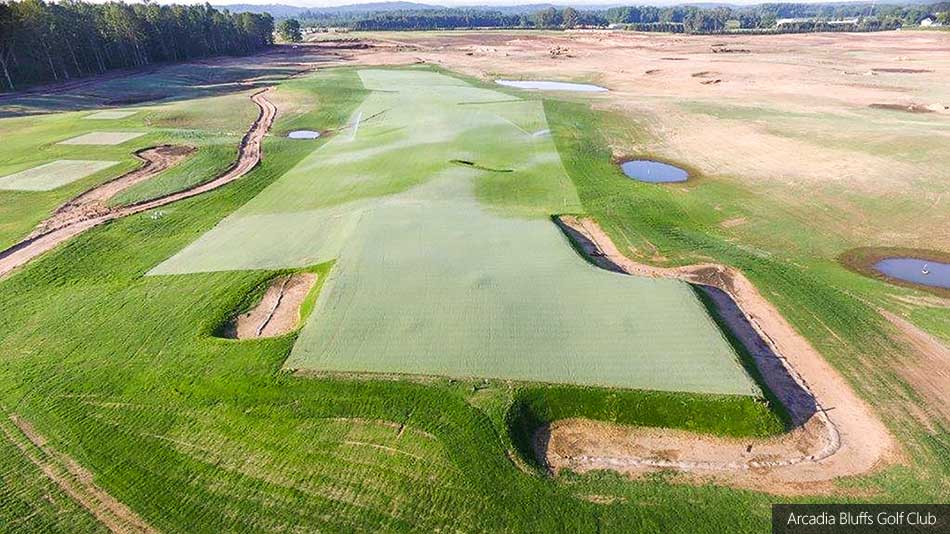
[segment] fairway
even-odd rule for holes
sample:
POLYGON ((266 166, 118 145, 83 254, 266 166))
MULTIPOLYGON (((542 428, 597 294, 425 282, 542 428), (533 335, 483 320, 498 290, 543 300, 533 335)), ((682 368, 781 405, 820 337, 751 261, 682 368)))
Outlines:
POLYGON ((115 161, 81 160, 58 160, 9 175, 0 177, 0 190, 37 191, 48 191, 73 182, 119 163, 115 161))
POLYGON ((146 134, 143 132, 91 132, 67 140, 61 141, 60 144, 67 145, 118 145, 146 134))
POLYGON ((104 110, 102 111, 96 112, 86 116, 85 119, 98 120, 113 120, 126 118, 139 112, 135 110, 104 110))
POLYGON ((472 86, 455 78, 426 71, 360 70, 359 76, 370 93, 345 129, 195 243, 152 270, 151 275, 296 267, 337 260, 286 366, 321 371, 481 377, 679 391, 752 395, 759 393, 732 350, 688 285, 675 281, 628 277, 597 269, 578 256, 548 216, 580 210, 578 198, 550 137, 533 134, 548 128, 540 100, 514 100, 504 93, 472 86))

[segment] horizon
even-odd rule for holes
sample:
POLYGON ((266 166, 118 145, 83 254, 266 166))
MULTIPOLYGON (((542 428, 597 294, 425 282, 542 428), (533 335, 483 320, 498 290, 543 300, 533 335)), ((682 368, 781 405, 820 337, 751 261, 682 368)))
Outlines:
MULTIPOLYGON (((887 4, 925 4, 931 2, 899 1, 874 2, 869 0, 844 0, 838 1, 816 0, 804 0, 781 2, 771 2, 760 0, 699 1, 694 2, 673 0, 655 1, 608 2, 600 0, 574 0, 565 2, 551 1, 487 0, 483 1, 459 0, 442 0, 436 1, 408 0, 408 3, 422 4, 446 7, 477 7, 481 6, 504 7, 509 6, 552 5, 578 7, 637 6, 647 6, 666 7, 680 5, 719 4, 737 6, 751 6, 770 3, 809 4, 868 4, 872 3, 887 4)), ((288 0, 284 1, 264 0, 159 0, 155 3, 166 5, 180 4, 189 5, 208 3, 215 6, 244 5, 277 5, 304 8, 324 8, 356 5, 400 2, 405 0, 288 0)), ((86 0, 95 3, 104 3, 112 0, 86 0)), ((130 0, 129 3, 140 3, 142 0, 130 0)))

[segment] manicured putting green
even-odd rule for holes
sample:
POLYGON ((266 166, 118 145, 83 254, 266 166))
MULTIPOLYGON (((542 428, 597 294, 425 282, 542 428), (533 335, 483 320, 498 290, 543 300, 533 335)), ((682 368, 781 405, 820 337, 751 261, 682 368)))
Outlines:
POLYGON ((69 145, 118 145, 146 134, 143 132, 91 132, 66 140, 62 141, 58 144, 69 145))
POLYGON ((47 191, 60 187, 115 165, 120 162, 114 161, 86 160, 58 160, 6 176, 0 178, 0 190, 47 191))
POLYGON ((681 391, 753 395, 759 393, 730 347, 688 285, 676 281, 629 277, 597 269, 578 256, 548 216, 553 213, 580 211, 577 195, 550 137, 533 134, 548 128, 540 101, 511 101, 509 96, 428 71, 360 70, 365 87, 372 91, 354 115, 350 129, 342 131, 207 234, 151 271, 151 275, 302 266, 337 259, 311 314, 285 366, 332 372, 364 372, 479 377, 681 391))
POLYGON ((86 116, 85 119, 96 120, 113 120, 125 118, 135 114, 139 111, 133 110, 105 110, 96 112, 86 116))

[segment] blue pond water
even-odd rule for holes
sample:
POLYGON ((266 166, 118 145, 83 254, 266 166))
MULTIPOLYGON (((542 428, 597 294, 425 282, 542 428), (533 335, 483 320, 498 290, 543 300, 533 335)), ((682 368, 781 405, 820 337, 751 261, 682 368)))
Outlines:
POLYGON ((643 182, 658 183, 683 182, 688 179, 688 173, 684 170, 674 166, 663 163, 647 160, 634 160, 623 163, 621 167, 624 173, 629 177, 643 182))
POLYGON ((950 264, 907 257, 891 257, 879 261, 873 266, 876 270, 890 277, 931 287, 950 288, 950 264), (925 269, 929 274, 924 274, 925 269))
POLYGON ((315 139, 320 137, 320 132, 316 131, 306 130, 299 130, 288 133, 288 137, 292 139, 315 139))
POLYGON ((597 85, 549 81, 524 81, 502 80, 496 80, 497 84, 509 87, 532 90, 568 91, 579 92, 605 92, 609 89, 597 85))

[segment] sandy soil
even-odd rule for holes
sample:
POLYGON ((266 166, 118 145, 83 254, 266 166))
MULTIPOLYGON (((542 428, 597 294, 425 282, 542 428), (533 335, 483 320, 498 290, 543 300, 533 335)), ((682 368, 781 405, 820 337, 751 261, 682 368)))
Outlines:
MULTIPOLYGON (((534 33, 512 32, 460 32, 368 34, 363 38, 374 47, 353 52, 363 64, 431 63, 488 80, 503 78, 594 82, 610 89, 609 93, 579 96, 557 95, 591 102, 594 107, 628 117, 630 126, 606 133, 617 157, 647 155, 685 164, 705 176, 731 182, 750 192, 750 202, 762 194, 799 224, 821 232, 831 227, 855 246, 881 245, 950 249, 950 231, 933 231, 950 227, 950 198, 938 184, 950 184, 950 154, 941 148, 950 142, 950 32, 884 32, 861 34, 812 34, 761 36, 690 36, 612 31, 590 31, 534 33), (900 205, 930 206, 926 220, 893 207, 900 205)), ((742 228, 743 233, 757 232, 754 224, 742 228)))
POLYGON ((259 115, 243 138, 239 147, 238 159, 225 173, 211 180, 190 188, 147 201, 122 207, 110 208, 100 214, 91 214, 88 218, 77 217, 69 223, 40 234, 33 235, 0 252, 0 278, 4 277, 16 269, 67 240, 89 229, 113 220, 163 206, 219 188, 243 176, 260 162, 262 155, 262 141, 277 115, 277 108, 266 98, 269 88, 255 93, 250 97, 260 108, 259 115))
POLYGON ((247 312, 238 316, 225 328, 225 337, 237 339, 248 339, 279 336, 293 331, 299 325, 301 304, 317 281, 317 274, 303 272, 277 277, 272 281, 259 303, 247 312))
POLYGON ((610 424, 576 420, 559 421, 536 435, 536 450, 554 473, 566 468, 579 472, 601 469, 610 469, 633 475, 657 469, 677 469, 694 478, 777 493, 808 493, 833 491, 836 478, 866 473, 897 458, 897 446, 887 429, 837 372, 791 326, 739 271, 714 264, 672 268, 659 268, 637 263, 622 254, 594 221, 563 216, 560 221, 594 261, 637 276, 676 278, 696 284, 714 287, 729 295, 750 325, 773 353, 787 376, 775 379, 779 366, 762 366, 762 359, 757 357, 757 363, 770 389, 783 382, 774 393, 786 403, 796 388, 807 393, 799 408, 794 403, 789 408, 798 427, 788 434, 767 440, 733 440, 664 429, 639 429, 610 424), (808 396, 814 403, 811 416, 801 423, 802 406, 807 406, 808 396))
POLYGON ((113 533, 153 533, 158 532, 124 504, 114 498, 95 484, 92 474, 68 456, 52 449, 45 438, 36 432, 29 422, 14 414, 9 419, 16 426, 15 430, 4 425, 0 426, 4 436, 18 448, 30 462, 37 466, 43 474, 60 487, 63 492, 87 510, 113 533))

